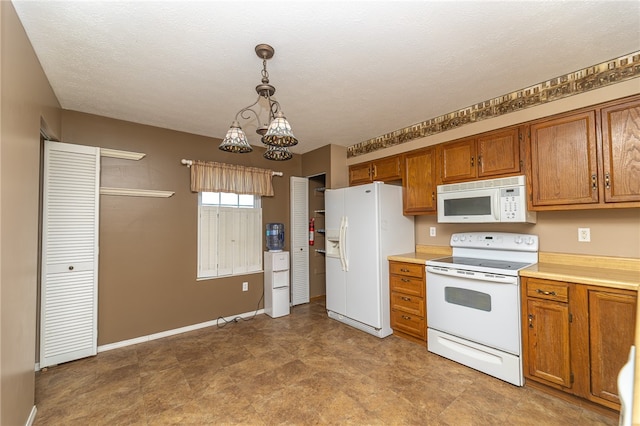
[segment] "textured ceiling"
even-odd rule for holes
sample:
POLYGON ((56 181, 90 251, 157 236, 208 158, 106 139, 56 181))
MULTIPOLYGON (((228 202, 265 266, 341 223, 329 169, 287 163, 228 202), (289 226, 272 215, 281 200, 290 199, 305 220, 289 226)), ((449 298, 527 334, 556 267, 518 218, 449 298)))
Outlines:
MULTIPOLYGON (((300 154, 330 143, 348 146, 567 73, 640 50, 640 1, 466 1, 259 1, 12 1, 55 93, 63 108, 203 135, 223 138, 237 111, 256 100, 255 86, 260 83, 262 63, 253 50, 258 43, 270 43, 277 51, 267 66, 278 99, 300 142, 292 151, 300 154)), ((254 123, 241 123, 252 144, 259 144, 254 123)))

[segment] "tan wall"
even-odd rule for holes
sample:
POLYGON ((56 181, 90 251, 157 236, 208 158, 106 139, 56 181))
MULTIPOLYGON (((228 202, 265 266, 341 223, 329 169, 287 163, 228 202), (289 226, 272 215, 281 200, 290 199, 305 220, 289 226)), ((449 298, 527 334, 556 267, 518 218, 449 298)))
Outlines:
POLYGON ((529 233, 538 235, 540 240, 540 251, 605 256, 640 258, 640 209, 612 209, 608 210, 598 210, 546 212, 537 212, 537 224, 438 224, 434 216, 416 216, 416 245, 427 245, 448 246, 451 234, 455 232, 478 231, 491 231, 529 233), (587 243, 577 241, 578 234, 577 227, 586 227, 591 228, 591 242, 587 243), (429 237, 429 230, 430 226, 436 226, 437 237, 429 237))
POLYGON ((301 160, 299 155, 286 162, 273 162, 262 158, 263 149, 258 147, 251 154, 231 154, 218 150, 220 140, 76 112, 63 111, 63 142, 142 152, 147 156, 139 161, 102 158, 101 185, 175 191, 171 198, 154 198, 101 196, 98 320, 98 344, 103 345, 216 319, 220 316, 229 316, 257 310, 263 291, 263 273, 226 278, 196 281, 197 243, 197 195, 189 190, 189 169, 179 163, 182 158, 239 164, 285 172, 283 177, 273 177, 275 197, 262 197, 263 223, 282 222, 289 232, 289 176, 300 176, 301 160), (242 281, 249 281, 249 292, 242 292, 242 281))
POLYGON ((0 395, 0 425, 25 425, 34 404, 34 360, 36 336, 36 317, 38 246, 38 206, 41 120, 45 123, 47 130, 52 137, 60 135, 60 113, 59 104, 45 76, 20 23, 11 2, 1 1, 0 6, 1 78, 0 143, 0 295, 0 370, 1 374, 0 395))

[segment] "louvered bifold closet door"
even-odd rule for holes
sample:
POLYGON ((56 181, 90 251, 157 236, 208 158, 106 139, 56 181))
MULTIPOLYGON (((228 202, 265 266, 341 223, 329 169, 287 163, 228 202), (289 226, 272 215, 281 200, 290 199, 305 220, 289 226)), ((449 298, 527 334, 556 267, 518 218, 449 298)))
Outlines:
POLYGON ((43 216, 41 300, 40 357, 39 363, 41 368, 97 354, 97 290, 98 244, 99 182, 100 159, 99 148, 45 141, 44 173, 43 178, 43 216))
POLYGON ((291 305, 297 305, 309 302, 309 223, 308 192, 309 182, 307 178, 295 177, 290 177, 290 184, 291 212, 290 214, 291 230, 291 305))

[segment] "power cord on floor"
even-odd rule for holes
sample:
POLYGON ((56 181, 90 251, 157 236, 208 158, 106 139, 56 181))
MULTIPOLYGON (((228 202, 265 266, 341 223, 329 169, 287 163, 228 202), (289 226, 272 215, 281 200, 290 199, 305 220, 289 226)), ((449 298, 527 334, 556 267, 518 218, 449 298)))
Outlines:
POLYGON ((264 288, 261 297, 258 302, 256 309, 254 313, 250 318, 246 318, 239 316, 237 316, 230 320, 227 320, 223 317, 218 317, 216 322, 216 326, 219 328, 223 328, 224 327, 230 323, 237 323, 241 320, 244 321, 248 321, 253 320, 256 316, 259 309, 260 304, 264 298, 264 288), (220 325, 220 320, 224 321, 224 324, 220 325))

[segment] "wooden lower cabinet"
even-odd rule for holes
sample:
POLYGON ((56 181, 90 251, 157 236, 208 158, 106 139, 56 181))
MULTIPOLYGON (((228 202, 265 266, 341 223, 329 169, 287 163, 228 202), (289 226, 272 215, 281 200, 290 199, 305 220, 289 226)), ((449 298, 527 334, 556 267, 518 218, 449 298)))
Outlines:
POLYGON ((617 391, 617 375, 627 360, 630 348, 634 341, 637 293, 633 291, 525 277, 522 279, 523 333, 523 365, 525 378, 607 407, 616 410, 621 409, 617 391))
POLYGON ((426 298, 425 265, 393 261, 389 261, 391 326, 395 334, 413 341, 425 344, 426 340, 426 298))

